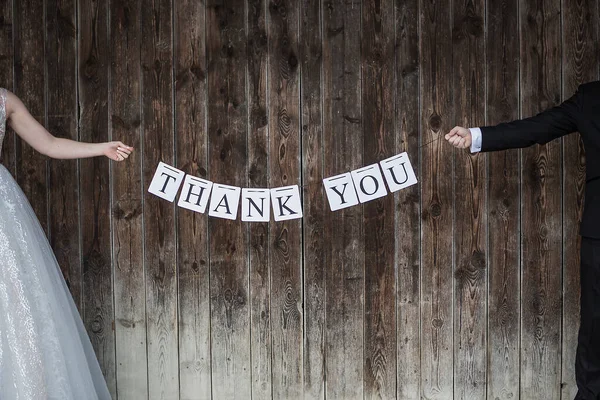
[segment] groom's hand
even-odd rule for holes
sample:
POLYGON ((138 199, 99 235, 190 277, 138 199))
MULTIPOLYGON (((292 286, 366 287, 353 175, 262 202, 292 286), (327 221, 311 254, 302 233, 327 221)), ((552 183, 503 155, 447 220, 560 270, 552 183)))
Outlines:
POLYGON ((445 139, 451 144, 456 147, 463 149, 470 148, 472 142, 472 138, 469 129, 459 126, 455 126, 449 133, 445 135, 445 139))

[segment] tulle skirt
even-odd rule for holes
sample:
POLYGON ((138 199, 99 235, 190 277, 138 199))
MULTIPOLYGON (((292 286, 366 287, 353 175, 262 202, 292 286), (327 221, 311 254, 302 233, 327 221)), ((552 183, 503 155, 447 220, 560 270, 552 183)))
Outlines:
POLYGON ((53 252, 36 216, 24 194, 6 168, 0 164, 0 400, 58 399, 63 400, 110 399, 110 395, 95 355, 80 316, 64 280, 53 252))

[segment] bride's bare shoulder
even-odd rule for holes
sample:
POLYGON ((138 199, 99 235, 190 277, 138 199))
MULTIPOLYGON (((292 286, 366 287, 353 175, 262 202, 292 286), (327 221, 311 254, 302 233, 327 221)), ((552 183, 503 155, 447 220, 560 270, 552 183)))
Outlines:
POLYGON ((13 93, 7 89, 1 88, 0 90, 2 91, 5 98, 6 117, 9 118, 12 113, 19 108, 24 106, 21 100, 13 93))

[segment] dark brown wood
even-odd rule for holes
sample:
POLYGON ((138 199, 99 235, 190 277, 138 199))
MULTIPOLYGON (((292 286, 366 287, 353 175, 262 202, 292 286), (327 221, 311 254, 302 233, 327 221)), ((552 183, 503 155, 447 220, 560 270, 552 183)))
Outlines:
MULTIPOLYGON (((109 159, 104 156, 80 160, 79 179, 80 222, 83 269, 82 291, 83 297, 82 317, 101 366, 112 397, 116 399, 116 372, 112 273, 112 254, 110 206, 109 159)), ((79 113, 78 117, 79 139, 85 142, 104 142, 109 140, 108 81, 109 64, 108 8, 106 2, 93 0, 79 0, 77 6, 80 31, 78 38, 78 83, 79 113)))
MULTIPOLYGON (((324 244, 325 278, 325 328, 325 356, 326 398, 364 398, 364 302, 365 276, 363 216, 363 206, 356 206, 332 212, 325 202, 323 234, 328 239, 324 244)), ((360 28, 361 12, 360 2, 333 1, 323 3, 323 177, 329 177, 348 172, 363 166, 363 119, 362 112, 360 28)))
POLYGON ((453 396, 453 353, 453 238, 453 212, 454 198, 452 176, 453 167, 452 156, 454 150, 444 142, 443 137, 455 124, 452 96, 452 23, 449 12, 451 1, 430 2, 422 0, 420 4, 421 48, 421 110, 422 114, 421 145, 421 179, 422 213, 421 238, 421 380, 422 396, 428 399, 447 399, 453 396))
MULTIPOLYGON (((400 399, 413 400, 420 399, 421 366, 420 353, 421 349, 420 334, 420 202, 421 182, 400 191, 396 195, 395 209, 396 225, 395 223, 397 275, 396 300, 397 314, 396 332, 397 348, 397 390, 396 397, 400 399)), ((395 4, 396 26, 396 113, 395 127, 396 141, 395 145, 396 153, 407 152, 418 180, 420 181, 420 150, 419 146, 420 126, 420 112, 418 100, 420 94, 419 79, 420 72, 419 47, 419 0, 397 0, 395 4)))
MULTIPOLYGON (((487 312, 488 316, 487 392, 488 398, 513 399, 519 397, 520 327, 520 225, 520 165, 519 150, 489 153, 487 157, 489 161, 488 199, 488 239, 489 291, 487 312)), ((513 28, 518 25, 518 0, 508 0, 504 2, 497 2, 490 0, 486 4, 488 24, 486 42, 487 88, 486 99, 488 125, 514 120, 519 118, 519 31, 513 28)))
MULTIPOLYGON (((579 324, 580 274, 580 249, 579 226, 583 210, 586 175, 585 170, 585 153, 580 134, 572 134, 563 139, 562 155, 564 180, 562 196, 563 200, 563 249, 563 261, 562 287, 563 291, 562 316, 562 339, 561 392, 563 399, 574 398, 577 392, 575 377, 575 360, 577 337, 579 324)), ((582 0, 575 2, 560 2, 563 15, 562 26, 562 43, 563 47, 562 64, 562 96, 563 100, 573 95, 579 84, 598 79, 600 60, 599 30, 600 18, 598 0, 582 0)))
MULTIPOLYGON (((208 217, 179 207, 176 212, 177 224, 178 306, 180 399, 211 398, 210 296, 208 237, 208 217)), ((174 36, 175 120, 176 166, 188 174, 207 179, 208 158, 207 153, 207 102, 205 10, 204 3, 188 0, 174 2, 174 36)))
MULTIPOLYGON (((561 196, 561 142, 556 140, 542 146, 536 146, 522 150, 522 184, 521 209, 523 221, 522 242, 522 262, 521 369, 521 397, 529 399, 554 399, 560 397, 561 355, 559 351, 561 340, 561 249, 562 245, 561 196)), ((521 37, 527 39, 521 40, 521 106, 522 116, 529 116, 560 102, 561 92, 561 76, 560 5, 559 1, 522 0, 519 4, 521 37)))
MULTIPOLYGON (((45 24, 43 2, 31 0, 13 2, 14 62, 14 91, 28 109, 32 116, 44 126, 46 122, 44 63, 44 28, 45 24)), ((35 213, 44 231, 48 235, 47 166, 47 157, 34 150, 30 145, 20 139, 16 141, 15 152, 17 181, 30 202, 35 213)))
MULTIPOLYGON (((394 196, 388 195, 364 205, 365 269, 364 372, 364 393, 366 398, 393 398, 396 394, 396 302, 391 300, 395 298, 396 291, 395 276, 395 243, 394 196)), ((395 50, 394 33, 395 24, 393 2, 370 0, 362 3, 362 41, 361 46, 362 78, 365 83, 362 89, 362 116, 363 122, 364 164, 369 165, 395 155, 395 66, 393 62, 395 50)))
MULTIPOLYGON (((487 252, 486 159, 483 154, 474 155, 464 151, 454 151, 455 174, 454 235, 455 240, 454 247, 455 284, 454 291, 454 397, 460 399, 485 398, 487 326, 486 319, 487 277, 486 258, 487 252)), ((484 40, 485 0, 464 3, 454 2, 452 11, 453 21, 452 29, 453 65, 453 96, 455 108, 455 121, 462 126, 482 126, 485 120, 485 65, 482 61, 484 54, 484 40)))
MULTIPOLYGON (((206 10, 206 39, 208 70, 208 103, 209 179, 218 183, 241 187, 247 186, 247 137, 246 56, 245 14, 234 0, 222 1, 207 1, 206 10)), ((240 221, 235 221, 211 218, 209 222, 211 317, 212 381, 214 398, 251 398, 250 328, 250 310, 248 264, 248 231, 240 221)))
MULTIPOLYGON (((149 399, 173 399, 179 397, 179 372, 177 318, 177 258, 175 228, 175 204, 167 202, 146 192, 144 200, 144 242, 146 249, 154 249, 144 252, 144 260, 146 284, 146 305, 149 399)), ((174 165, 173 94, 172 4, 170 0, 157 0, 150 3, 143 2, 141 15, 142 37, 141 55, 142 75, 142 130, 144 139, 142 160, 143 172, 142 178, 145 186, 151 182, 158 161, 162 161, 170 165, 174 165)))
MULTIPOLYGON (((267 94, 269 134, 269 187, 273 188, 298 184, 301 176, 301 163, 299 118, 300 110, 299 38, 298 33, 299 7, 298 2, 291 0, 274 0, 269 3, 267 24, 269 57, 267 94)), ((271 269, 271 315, 273 354, 272 362, 273 382, 273 398, 299 398, 303 396, 303 312, 301 234, 301 220, 290 220, 270 224, 269 262, 271 269)))
POLYGON ((111 189, 113 228, 114 292, 117 377, 117 394, 119 398, 148 398, 148 356, 147 351, 145 285, 144 267, 143 200, 146 190, 142 183, 142 163, 144 142, 141 138, 141 69, 140 62, 141 28, 140 24, 141 4, 139 0, 110 1, 110 35, 111 61, 110 80, 111 86, 110 97, 110 121, 111 137, 136 148, 125 164, 111 163, 112 183, 111 189))
MULTIPOLYGON (((0 0, 0 87, 4 88, 11 91, 14 90, 13 85, 14 49, 13 42, 13 0, 0 0)), ((7 123, 5 136, 1 145, 2 149, 0 156, 0 161, 11 173, 14 177, 16 172, 15 159, 15 133, 11 130, 7 123)))
MULTIPOLYGON (((263 0, 247 0, 247 16, 248 106, 248 174, 247 187, 267 188, 269 172, 269 130, 267 118, 267 83, 268 41, 266 29, 268 2, 263 0)), ((247 227, 249 236, 249 269, 250 279, 249 298, 251 309, 251 329, 250 336, 252 372, 252 397, 260 399, 272 399, 272 375, 271 362, 272 358, 270 289, 269 242, 269 228, 267 223, 249 223, 247 227)))
MULTIPOLYGON (((46 8, 46 36, 47 112, 47 129, 55 136, 74 140, 78 140, 77 119, 77 87, 76 68, 77 64, 76 51, 76 0, 47 0, 45 4, 46 8)), ((52 247, 65 279, 80 313, 82 310, 82 264, 80 256, 79 208, 78 193, 78 161, 50 159, 48 165, 49 236, 52 247)))
POLYGON ((579 244, 577 239, 584 189, 584 151, 577 133, 542 147, 475 155, 453 149, 442 137, 453 125, 482 126, 529 116, 570 96, 580 83, 600 77, 599 1, 517 0, 461 2, 420 0, 245 0, 174 1, 0 0, 0 86, 13 90, 40 122, 56 135, 91 142, 120 140, 136 147, 128 161, 116 164, 103 157, 49 163, 9 130, 3 144, 3 162, 22 185, 52 243, 83 318, 114 398, 399 398, 572 399, 575 393, 574 362, 579 315, 579 244), (160 160, 213 182, 251 188, 301 184, 304 220, 263 223, 225 221, 179 208, 146 192, 160 160), (331 213, 321 180, 377 162, 406 150, 420 183, 370 203, 331 213))
POLYGON ((300 14, 300 59, 302 96, 301 101, 301 117, 303 185, 304 212, 308 215, 303 224, 304 280, 303 290, 305 302, 304 325, 304 370, 304 397, 314 399, 323 399, 325 395, 325 369, 326 357, 325 348, 326 332, 325 328, 326 308, 325 276, 327 265, 325 254, 326 245, 323 241, 325 218, 327 206, 321 181, 324 177, 323 162, 324 149, 323 142, 323 84, 321 75, 323 58, 323 26, 321 1, 314 0, 301 3, 300 14))

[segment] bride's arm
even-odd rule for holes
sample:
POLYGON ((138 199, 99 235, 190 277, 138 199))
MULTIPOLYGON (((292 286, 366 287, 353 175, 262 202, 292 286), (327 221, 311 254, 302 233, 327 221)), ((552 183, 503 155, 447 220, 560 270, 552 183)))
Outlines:
POLYGON ((37 151, 52 158, 61 159, 69 159, 93 157, 103 155, 115 161, 122 161, 126 159, 134 148, 128 146, 119 141, 99 143, 86 143, 63 138, 58 138, 49 133, 30 113, 18 97, 11 92, 7 92, 6 105, 6 117, 11 127, 20 137, 37 151))

